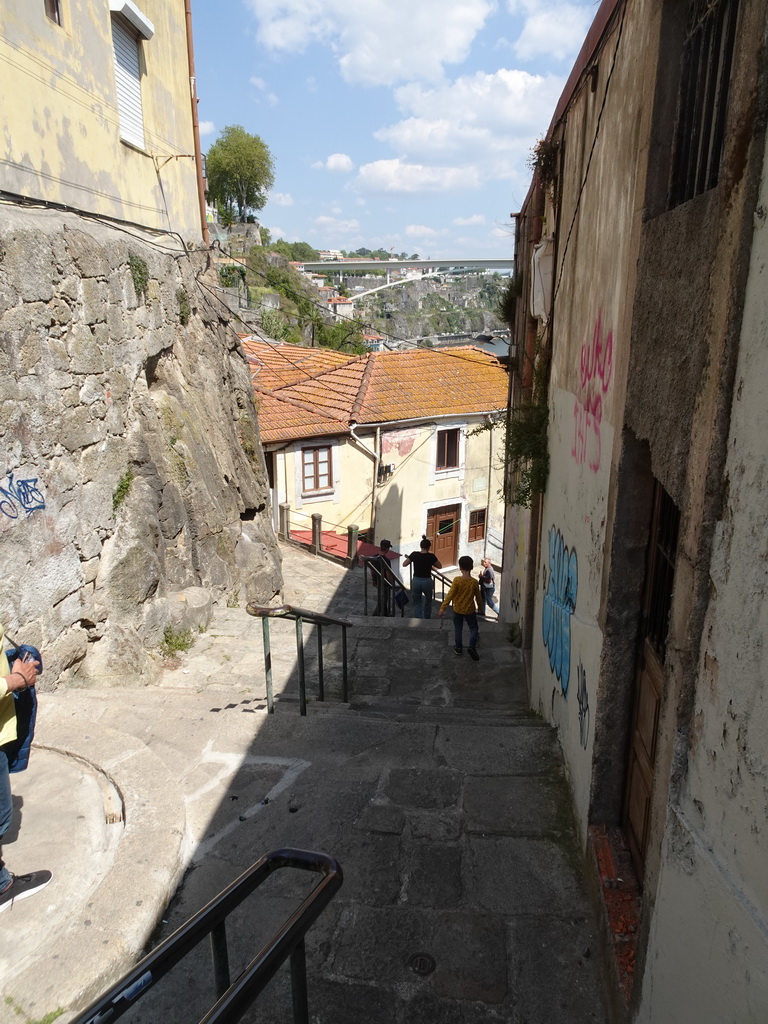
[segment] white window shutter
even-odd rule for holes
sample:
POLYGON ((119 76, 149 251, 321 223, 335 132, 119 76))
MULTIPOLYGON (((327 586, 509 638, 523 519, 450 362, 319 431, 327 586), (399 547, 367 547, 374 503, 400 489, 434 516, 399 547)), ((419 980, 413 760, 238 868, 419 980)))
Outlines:
POLYGON ((114 17, 112 23, 115 74, 121 139, 142 149, 145 145, 141 89, 140 57, 138 40, 117 21, 114 17))

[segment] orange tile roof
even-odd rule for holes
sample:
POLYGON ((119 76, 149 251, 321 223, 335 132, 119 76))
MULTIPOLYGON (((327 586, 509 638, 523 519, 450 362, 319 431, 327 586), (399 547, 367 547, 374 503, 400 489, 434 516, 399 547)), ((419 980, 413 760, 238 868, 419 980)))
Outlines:
POLYGON ((328 349, 310 349, 289 345, 274 345, 252 340, 243 342, 250 364, 260 367, 253 377, 263 441, 271 442, 347 433, 351 420, 360 424, 389 423, 463 413, 483 413, 507 408, 507 374, 494 356, 472 345, 444 350, 416 349, 399 352, 380 352, 354 357, 328 349))

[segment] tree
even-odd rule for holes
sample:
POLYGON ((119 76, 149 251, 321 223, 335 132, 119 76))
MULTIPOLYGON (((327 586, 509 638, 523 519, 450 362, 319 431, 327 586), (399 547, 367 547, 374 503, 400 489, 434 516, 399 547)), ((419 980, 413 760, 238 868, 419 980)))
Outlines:
POLYGON ((248 134, 241 125, 226 126, 209 150, 206 158, 209 197, 227 210, 232 210, 233 203, 237 205, 241 221, 245 221, 247 209, 259 210, 265 205, 268 193, 274 182, 274 171, 272 158, 269 148, 259 136, 248 134))

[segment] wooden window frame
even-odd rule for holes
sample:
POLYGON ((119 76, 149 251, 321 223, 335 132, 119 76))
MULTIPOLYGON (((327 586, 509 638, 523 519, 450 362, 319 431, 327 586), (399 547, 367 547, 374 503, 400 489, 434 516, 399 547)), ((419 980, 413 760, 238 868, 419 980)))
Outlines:
POLYGON ((301 452, 301 466, 302 496, 308 496, 318 494, 326 494, 333 491, 333 459, 331 446, 323 445, 322 446, 302 447, 301 452), (321 484, 321 474, 318 456, 320 452, 327 452, 328 461, 327 472, 328 485, 321 484), (311 467, 314 487, 307 487, 307 466, 311 467), (312 461, 307 460, 309 455, 312 461))
POLYGON ((468 543, 485 539, 487 522, 487 506, 486 508, 474 510, 469 512, 468 534, 468 543))
POLYGON ((436 442, 436 451, 435 468, 437 472, 443 472, 455 470, 459 468, 460 460, 460 454, 461 432, 460 428, 449 428, 437 431, 436 442), (455 462, 449 462, 450 454, 450 444, 451 436, 455 436, 455 462))

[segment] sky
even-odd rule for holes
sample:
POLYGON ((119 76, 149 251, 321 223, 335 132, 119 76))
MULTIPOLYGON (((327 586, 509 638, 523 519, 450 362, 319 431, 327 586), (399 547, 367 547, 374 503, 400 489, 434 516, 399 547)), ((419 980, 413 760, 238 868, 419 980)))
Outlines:
POLYGON ((546 132, 560 94, 598 6, 596 0, 242 0, 193 0, 192 10, 202 152, 206 152, 225 126, 239 124, 268 143, 275 165, 275 184, 259 218, 275 238, 308 242, 317 249, 383 249, 428 257, 512 257, 512 214, 520 208, 530 184, 529 156, 533 144, 546 132))

